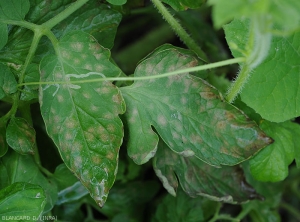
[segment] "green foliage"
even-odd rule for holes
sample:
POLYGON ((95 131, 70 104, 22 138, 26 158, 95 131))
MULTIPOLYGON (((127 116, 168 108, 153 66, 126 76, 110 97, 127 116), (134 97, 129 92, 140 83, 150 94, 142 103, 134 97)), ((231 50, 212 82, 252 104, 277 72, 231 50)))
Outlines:
POLYGON ((276 1, 246 1, 238 0, 230 1, 210 0, 207 5, 204 0, 153 0, 151 4, 140 0, 69 0, 59 1, 37 0, 1 0, 0 5, 0 211, 1 219, 16 221, 35 221, 38 216, 54 217, 59 221, 131 221, 211 221, 225 220, 280 221, 282 217, 292 222, 299 219, 300 196, 299 191, 300 142, 299 109, 299 52, 300 4, 298 0, 276 1), (223 25, 228 46, 214 28, 220 29, 223 25), (234 81, 230 81, 238 68, 234 63, 239 63, 239 71, 234 81), (184 44, 177 40, 172 30, 177 34, 184 44), (229 59, 228 48, 235 58, 229 59), (208 22, 212 16, 214 27, 208 22))

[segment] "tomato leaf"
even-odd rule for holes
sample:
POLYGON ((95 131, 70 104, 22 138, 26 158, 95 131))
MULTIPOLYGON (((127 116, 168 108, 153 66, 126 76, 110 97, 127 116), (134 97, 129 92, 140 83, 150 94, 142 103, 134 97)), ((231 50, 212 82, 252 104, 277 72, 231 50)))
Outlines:
POLYGON ((183 220, 187 222, 204 221, 204 213, 202 207, 202 199, 200 198, 192 198, 187 195, 181 190, 177 193, 179 194, 175 197, 174 197, 170 195, 165 196, 159 204, 156 210, 155 215, 152 221, 153 222, 160 222, 167 221, 178 222, 183 221, 183 220))
POLYGON ((7 66, 2 63, 0 63, 0 99, 13 93, 17 91, 17 83, 15 79, 13 74, 7 66))
MULTIPOLYGON (((248 120, 244 114, 233 106, 225 102, 218 91, 202 79, 192 76, 187 73, 166 78, 155 79, 136 81, 130 86, 121 88, 127 107, 125 117, 128 127, 129 140, 127 145, 129 156, 138 164, 142 164, 146 162, 155 155, 158 142, 158 136, 151 128, 152 125, 158 133, 170 148, 177 153, 187 156, 195 156, 200 159, 209 164, 217 166, 224 165, 234 165, 247 159, 263 147, 270 143, 271 139, 265 136, 265 135, 254 122, 248 120)), ((189 67, 197 65, 197 60, 184 50, 171 48, 157 51, 145 60, 139 64, 135 72, 135 77, 155 75, 189 67)))
POLYGON ((36 134, 34 128, 31 127, 26 120, 22 118, 17 117, 15 118, 11 118, 11 119, 7 127, 6 134, 6 140, 9 146, 19 153, 22 154, 34 154, 35 136, 36 134))
POLYGON ((123 113, 125 108, 123 99, 119 91, 114 85, 109 82, 105 82, 78 84, 72 82, 77 80, 88 80, 97 78, 117 76, 122 72, 109 61, 110 54, 108 50, 100 46, 93 37, 86 33, 79 31, 75 31, 68 34, 61 39, 57 46, 58 55, 49 55, 43 59, 40 66, 41 74, 41 81, 61 82, 67 82, 67 84, 62 84, 46 85, 40 89, 40 102, 42 115, 49 135, 51 137, 58 148, 62 158, 67 166, 80 180, 89 191, 91 195, 101 207, 104 203, 110 189, 114 182, 117 169, 118 157, 118 153, 123 137, 123 125, 117 114, 123 113))
POLYGON ((167 191, 174 196, 176 196, 176 192, 178 185, 178 179, 181 186, 186 193, 191 197, 204 196, 216 201, 221 201, 233 203, 241 202, 260 197, 251 186, 246 183, 243 172, 239 167, 228 167, 216 168, 206 164, 202 161, 194 157, 184 157, 173 152, 161 141, 160 141, 158 150, 153 163, 156 174, 159 177, 167 191))
POLYGON ((1 0, 0 3, 0 22, 4 20, 23 20, 28 12, 30 7, 30 3, 29 0, 1 0))
POLYGON ((0 191, 0 214, 1 218, 7 218, 14 221, 21 221, 18 219, 13 219, 14 217, 19 218, 17 217, 22 217, 26 215, 28 218, 32 219, 32 217, 37 217, 41 215, 45 206, 46 201, 45 195, 43 190, 40 186, 32 184, 19 182, 6 187, 0 191))
POLYGON ((24 182, 38 185, 43 188, 46 199, 45 203, 44 212, 49 212, 53 207, 57 199, 57 188, 55 184, 51 182, 40 172, 38 167, 35 163, 33 157, 29 155, 21 155, 11 150, 10 149, 5 156, 0 159, 0 172, 1 176, 0 185, 0 189, 15 183, 18 182, 24 182))

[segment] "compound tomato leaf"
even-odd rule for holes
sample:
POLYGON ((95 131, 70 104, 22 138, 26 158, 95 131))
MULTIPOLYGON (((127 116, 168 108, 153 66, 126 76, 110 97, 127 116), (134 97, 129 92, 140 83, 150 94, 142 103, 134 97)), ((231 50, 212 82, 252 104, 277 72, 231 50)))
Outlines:
POLYGON ((197 8, 201 7, 205 2, 205 0, 163 0, 163 2, 169 4, 174 10, 179 11, 186 10, 190 8, 194 9, 197 8))
MULTIPOLYGON (((146 162, 155 155, 158 141, 158 136, 151 128, 152 125, 158 133, 171 149, 176 152, 186 156, 195 156, 209 164, 217 166, 224 165, 234 165, 247 159, 263 147, 270 143, 271 139, 265 136, 265 135, 254 122, 248 120, 244 114, 233 106, 225 102, 218 91, 202 79, 192 76, 187 73, 166 78, 155 79, 136 81, 130 86, 121 88, 123 95, 127 105, 127 110, 125 114, 125 120, 127 123, 129 138, 127 147, 129 156, 138 164, 142 164, 146 162)), ((157 52, 139 64, 135 72, 135 77, 155 75, 189 67, 197 65, 197 60, 183 51, 174 48, 157 52)))
POLYGON ((4 22, 5 24, 5 20, 23 20, 28 12, 30 7, 30 3, 29 0, 1 0, 0 3, 0 22, 4 22))
POLYGON ((0 191, 0 217, 5 220, 18 221, 21 221, 15 218, 23 217, 27 220, 34 220, 31 218, 40 216, 45 206, 46 202, 46 198, 43 190, 40 186, 28 183, 18 182, 10 185, 1 190, 0 191))
POLYGON ((49 135, 57 146, 63 160, 69 169, 75 173, 82 183, 89 191, 91 195, 100 206, 103 206, 109 191, 113 184, 116 176, 117 169, 119 148, 122 142, 123 134, 123 125, 118 115, 124 112, 125 106, 123 99, 118 88, 109 82, 93 82, 81 84, 71 83, 77 80, 84 81, 99 78, 117 76, 122 72, 109 61, 109 51, 100 46, 94 38, 88 34, 80 31, 75 31, 64 36, 59 42, 56 49, 59 55, 49 55, 43 59, 40 66, 42 82, 67 82, 67 84, 61 84, 47 85, 40 88, 40 103, 42 115, 49 135))
MULTIPOLYGON (((253 71, 249 79, 241 93, 241 98, 248 106, 252 108, 265 119, 274 122, 282 122, 296 117, 300 115, 299 102, 300 104, 300 92, 298 89, 300 86, 300 79, 299 75, 300 71, 299 61, 300 59, 300 41, 297 40, 300 38, 300 32, 297 32, 289 36, 281 37, 273 37, 268 55, 264 61, 257 67, 253 71)), ((248 34, 248 20, 234 20, 233 22, 225 26, 226 39, 230 46, 234 43, 240 50, 244 50, 248 34)), ((241 56, 239 51, 233 48, 230 49, 235 57, 241 56)))
POLYGON ((10 149, 5 156, 0 159, 0 172, 1 176, 0 185, 0 189, 10 185, 17 182, 24 182, 38 185, 43 188, 46 197, 46 201, 44 209, 44 213, 48 212, 52 209, 55 204, 57 200, 57 188, 56 184, 50 181, 41 173, 32 156, 30 155, 21 155, 15 152, 10 149))
POLYGON ((9 146, 15 150, 17 152, 21 154, 34 154, 35 138, 36 134, 34 128, 30 126, 26 120, 22 118, 17 117, 15 118, 11 118, 11 119, 7 127, 6 134, 6 140, 9 146))
POLYGON ((290 130, 285 128, 285 126, 289 126, 290 122, 280 123, 275 123, 264 121, 259 125, 266 133, 274 138, 275 142, 263 149, 252 158, 249 160, 250 166, 250 170, 252 175, 256 180, 263 181, 269 181, 274 182, 284 180, 288 175, 288 168, 289 164, 293 161, 295 156, 294 146, 294 142, 293 134, 290 130))
POLYGON ((238 167, 229 167, 215 168, 194 157, 186 157, 175 153, 167 147, 163 141, 160 141, 158 150, 153 162, 154 169, 157 176, 159 177, 167 191, 174 196, 176 196, 176 191, 178 186, 177 177, 183 190, 191 197, 202 196, 208 197, 210 199, 216 201, 221 201, 233 203, 241 202, 260 197, 251 186, 246 183, 242 169, 238 167))
POLYGON ((17 91, 17 82, 15 79, 13 74, 7 66, 2 63, 0 63, 0 99, 13 93, 17 91))

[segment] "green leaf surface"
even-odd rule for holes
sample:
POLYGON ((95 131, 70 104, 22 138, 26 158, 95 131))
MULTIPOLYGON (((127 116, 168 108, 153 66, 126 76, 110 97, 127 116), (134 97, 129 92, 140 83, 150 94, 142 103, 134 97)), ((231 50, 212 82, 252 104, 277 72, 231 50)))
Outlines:
POLYGON ((18 182, 24 182, 38 185, 43 188, 46 198, 46 204, 44 209, 44 213, 50 211, 53 207, 56 202, 57 198, 57 189, 56 184, 48 180, 40 171, 38 167, 35 163, 33 157, 28 155, 21 155, 11 150, 10 149, 4 157, 0 158, 0 189, 15 183, 18 182))
POLYGON ((221 0, 209 0, 209 4, 213 6, 212 15, 215 27, 218 28, 235 18, 239 19, 242 18, 250 18, 254 16, 264 16, 268 18, 268 22, 272 23, 282 31, 292 31, 296 29, 300 26, 300 16, 299 12, 300 8, 300 2, 297 0, 290 0, 280 1, 266 0, 262 1, 240 0, 225 1, 221 0))
POLYGON ((191 197, 203 196, 215 201, 222 201, 232 203, 243 202, 252 199, 258 198, 259 196, 256 192, 246 181, 242 170, 238 167, 229 167, 215 168, 194 157, 186 157, 177 154, 172 151, 161 141, 160 141, 158 150, 153 162, 154 170, 168 192, 174 196, 176 196, 176 192, 178 185, 178 179, 183 190, 191 197))
MULTIPOLYGON (((97 0, 90 0, 88 3, 76 11, 60 23, 55 26, 52 30, 55 34, 57 38, 59 38, 67 33, 67 32, 75 30, 82 30, 94 36, 103 47, 110 48, 114 45, 114 41, 117 29, 122 17, 120 13, 110 8, 106 5, 97 0)), ((18 64, 23 64, 27 55, 33 36, 33 31, 21 28, 22 27, 13 29, 9 36, 10 40, 0 53, 0 61, 6 61, 18 64)), ((35 0, 31 0, 32 7, 26 16, 27 21, 37 24, 42 24, 55 16, 61 12, 73 2, 72 0, 56 1, 35 0)), ((44 56, 49 54, 54 53, 52 45, 48 38, 43 37, 40 42, 36 53, 33 62, 39 63, 44 56)))
POLYGON ((5 123, 1 121, 0 122, 0 158, 5 155, 8 149, 8 146, 6 140, 6 123, 5 123))
MULTIPOLYGON (((300 115, 299 105, 300 99, 299 85, 300 79, 299 75, 300 71, 299 61, 300 57, 300 32, 298 32, 286 37, 273 37, 269 53, 267 57, 258 67, 254 69, 249 79, 241 93, 241 97, 242 101, 252 108, 265 119, 275 122, 282 122, 298 116, 300 115)), ((247 41, 248 31, 248 25, 247 21, 236 20, 225 27, 226 39, 231 47, 233 42, 239 49, 230 48, 235 57, 241 56, 240 50, 244 50, 247 41)))
POLYGON ((34 221, 33 217, 37 217, 41 215, 45 206, 46 202, 46 198, 43 190, 40 186, 32 184, 19 182, 17 183, 13 183, 12 185, 8 186, 0 191, 0 215, 1 219, 6 218, 10 221, 22 221, 19 217, 26 216, 24 221, 30 219, 30 221, 34 221))
POLYGON ((0 63, 0 99, 17 91, 17 83, 13 74, 7 66, 2 63, 0 63))
POLYGON ((0 22, 5 22, 5 20, 22 20, 26 17, 25 16, 29 10, 30 6, 30 4, 29 0, 1 0, 0 3, 0 22))
POLYGON ((251 173, 256 180, 263 181, 269 181, 274 182, 283 180, 287 177, 288 173, 288 167, 290 163, 294 160, 295 155, 294 140, 294 136, 297 137, 299 133, 294 133, 287 129, 286 130, 286 126, 295 128, 290 122, 280 123, 275 123, 264 121, 259 125, 265 132, 275 140, 275 142, 263 149, 258 153, 251 159, 249 160, 251 173))
POLYGON ((201 7, 205 2, 205 0, 163 0, 163 2, 169 4, 174 10, 179 11, 186 10, 190 8, 193 9, 201 7))
POLYGON ((62 38, 56 47, 59 55, 49 55, 43 59, 40 66, 41 74, 41 81, 70 82, 67 84, 46 85, 40 89, 40 103, 42 115, 49 135, 57 146, 63 160, 68 167, 80 180, 89 191, 91 195, 101 207, 107 198, 108 192, 114 182, 117 169, 118 157, 118 153, 123 137, 123 125, 117 114, 123 113, 125 108, 123 99, 119 91, 114 85, 109 82, 98 82, 81 84, 71 83, 74 80, 88 80, 97 78, 117 76, 122 72, 115 66, 109 62, 110 55, 109 51, 100 46, 93 37, 86 33, 79 31, 75 31, 68 34, 62 38))
MULTIPOLYGON (((225 102, 218 91, 202 79, 186 74, 182 74, 165 78, 136 81, 132 86, 121 88, 122 93, 126 102, 127 108, 125 115, 128 127, 129 140, 127 145, 129 156, 138 164, 142 164, 146 162, 155 155, 158 142, 158 137, 151 127, 152 125, 158 133, 171 149, 176 152, 186 156, 195 156, 208 163, 215 166, 226 165, 234 165, 247 159, 271 141, 257 126, 255 123, 248 120, 245 115, 233 106, 225 102)), ((184 50, 181 50, 173 48, 155 52, 138 66, 135 72, 135 77, 155 75, 189 67, 197 65, 197 60, 184 50)))
POLYGON ((107 0, 107 2, 111 3, 109 4, 118 5, 123 5, 128 1, 126 0, 107 0))
POLYGON ((8 40, 8 32, 7 25, 5 24, 1 24, 0 22, 0 49, 2 49, 6 44, 8 40))
POLYGON ((9 146, 19 153, 22 154, 34 154, 35 136, 36 134, 34 128, 30 126, 26 120, 22 118, 17 117, 15 118, 11 118, 11 119, 7 127, 6 134, 6 140, 9 146))
POLYGON ((202 198, 191 198, 181 190, 179 190, 178 195, 174 197, 170 195, 166 195, 162 200, 158 206, 156 210, 154 218, 153 217, 152 222, 167 222, 165 221, 180 222, 184 221, 187 222, 200 222, 204 221, 204 213, 202 207, 202 198))
POLYGON ((119 12, 112 10, 110 6, 103 4, 97 0, 92 0, 85 5, 55 27, 53 30, 56 36, 60 37, 71 31, 78 30, 84 31, 90 34, 103 46, 110 49, 113 47, 115 37, 119 23, 121 22, 122 16, 119 12))

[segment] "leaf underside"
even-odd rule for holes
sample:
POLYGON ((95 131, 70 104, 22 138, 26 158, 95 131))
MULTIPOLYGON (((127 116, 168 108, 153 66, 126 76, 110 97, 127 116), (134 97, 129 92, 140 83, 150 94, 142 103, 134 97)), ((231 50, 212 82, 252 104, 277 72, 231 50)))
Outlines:
MULTIPOLYGON (((129 140, 127 144, 129 156, 138 164, 142 164, 146 162, 155 155, 159 138, 152 128, 153 127, 170 148, 174 151, 185 156, 194 156, 211 165, 217 166, 224 165, 234 165, 247 159, 272 141, 266 136, 258 127, 254 122, 248 120, 244 114, 233 106, 225 102, 219 92, 203 80, 188 74, 182 74, 165 78, 136 81, 131 86, 127 87, 121 88, 122 93, 126 102, 127 108, 125 115, 129 140)), ((135 72, 135 77, 155 75, 189 67, 197 65, 197 60, 184 50, 172 48, 166 49, 162 46, 163 50, 157 51, 141 63, 140 63, 135 72)))
POLYGON ((173 152, 160 140, 158 150, 153 162, 154 169, 158 177, 159 177, 167 191, 175 197, 178 186, 178 179, 181 186, 186 193, 191 197, 202 196, 206 197, 215 201, 222 201, 232 203, 243 202, 252 199, 259 198, 259 196, 251 186, 246 183, 243 172, 239 167, 229 167, 215 168, 194 157, 184 157, 173 152))
POLYGON ((93 37, 86 33, 79 31, 75 31, 64 36, 60 41, 57 47, 58 55, 52 55, 45 57, 42 61, 40 66, 41 74, 41 81, 59 81, 68 82, 68 84, 61 84, 47 85, 40 88, 40 102, 42 115, 46 125, 47 132, 59 149, 62 158, 69 169, 75 173, 75 174, 89 191, 91 195, 101 207, 104 203, 110 189, 114 182, 117 169, 118 157, 118 153, 123 137, 123 125, 118 115, 124 112, 125 107, 124 102, 119 91, 114 85, 109 82, 88 83, 82 84, 71 83, 71 81, 84 80, 107 77, 118 76, 121 72, 118 68, 113 65, 109 60, 110 55, 108 51, 99 45, 93 37))

